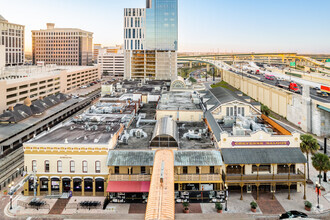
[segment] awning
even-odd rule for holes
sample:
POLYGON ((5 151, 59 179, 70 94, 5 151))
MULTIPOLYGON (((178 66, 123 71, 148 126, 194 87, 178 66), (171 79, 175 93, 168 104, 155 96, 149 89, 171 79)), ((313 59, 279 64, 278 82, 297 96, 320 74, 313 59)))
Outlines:
POLYGON ((149 192, 150 185, 150 181, 109 181, 108 184, 107 188, 107 192, 126 193, 146 192, 149 192))

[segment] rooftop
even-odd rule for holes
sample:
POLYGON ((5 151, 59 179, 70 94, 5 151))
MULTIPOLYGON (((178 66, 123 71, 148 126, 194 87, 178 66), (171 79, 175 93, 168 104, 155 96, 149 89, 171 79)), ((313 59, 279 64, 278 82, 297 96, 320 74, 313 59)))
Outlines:
POLYGON ((91 126, 81 125, 75 123, 71 122, 63 126, 57 128, 37 137, 28 142, 30 143, 47 144, 90 144, 94 145, 101 144, 108 144, 114 134, 119 130, 120 126, 121 125, 117 123, 112 125, 95 125, 91 126))
POLYGON ((94 66, 58 66, 54 64, 50 65, 47 65, 43 67, 33 66, 21 66, 5 67, 3 72, 1 73, 0 74, 0 81, 5 81, 8 83, 16 83, 24 81, 29 80, 37 79, 49 76, 54 76, 58 75, 62 72, 69 72, 80 71, 88 69, 92 69, 96 67, 94 66))
MULTIPOLYGON (((223 165, 223 164, 220 152, 216 150, 181 150, 177 151, 174 151, 174 166, 219 166, 223 165)), ((107 163, 108 166, 153 166, 154 162, 155 151, 149 150, 110 150, 108 154, 108 158, 107 163)))
POLYGON ((103 82, 103 85, 113 85, 113 90, 112 94, 107 94, 102 97, 104 99, 115 99, 122 98, 122 96, 130 96, 133 100, 133 94, 146 94, 157 95, 161 95, 163 90, 164 90, 168 91, 170 86, 170 81, 162 80, 158 80, 146 81, 144 84, 142 81, 138 80, 126 80, 120 81, 120 82, 114 79, 109 81, 103 82))
POLYGON ((302 163, 306 163, 307 161, 304 155, 299 148, 222 148, 221 151, 225 164, 231 164, 235 165, 242 164, 275 164, 302 163))
POLYGON ((55 113, 59 112, 64 109, 81 101, 83 99, 70 99, 68 100, 60 103, 49 108, 45 110, 43 114, 39 115, 36 117, 32 116, 20 121, 17 123, 12 123, 0 124, 0 141, 4 141, 4 140, 22 132, 27 129, 44 120, 50 116, 55 114, 55 113))
POLYGON ((159 102, 157 108, 157 110, 201 110, 200 101, 200 100, 196 94, 189 92, 166 92, 165 94, 164 92, 159 102))
POLYGON ((190 150, 195 149, 193 150, 211 149, 215 149, 215 148, 210 139, 210 137, 207 131, 207 127, 205 123, 203 122, 183 122, 185 123, 178 122, 177 124, 179 135, 179 149, 184 150, 190 150))

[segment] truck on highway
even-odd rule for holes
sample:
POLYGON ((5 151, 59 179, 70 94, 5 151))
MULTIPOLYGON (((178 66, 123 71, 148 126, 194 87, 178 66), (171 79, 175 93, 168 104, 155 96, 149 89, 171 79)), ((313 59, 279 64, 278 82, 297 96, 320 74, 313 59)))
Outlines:
POLYGON ((301 92, 298 85, 296 84, 298 83, 293 82, 289 82, 289 83, 285 81, 280 81, 278 80, 275 85, 281 88, 297 93, 301 93, 301 92))
POLYGON ((328 86, 321 85, 321 87, 320 88, 322 92, 325 92, 329 94, 330 96, 330 87, 328 86))

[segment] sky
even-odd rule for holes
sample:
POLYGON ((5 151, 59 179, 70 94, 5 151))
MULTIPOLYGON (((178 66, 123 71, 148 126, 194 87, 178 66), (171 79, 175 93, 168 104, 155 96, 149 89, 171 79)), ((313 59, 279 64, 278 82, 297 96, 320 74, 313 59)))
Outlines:
MULTIPOLYGON (((218 52, 222 53, 257 52, 286 52, 309 53, 330 53, 330 0, 179 0, 179 52, 218 52)), ((55 27, 78 28, 95 33, 93 43, 100 43, 105 46, 109 46, 123 43, 123 8, 145 7, 145 0, 0 0, 0 14, 10 22, 25 25, 25 45, 27 53, 31 51, 31 30, 46 29, 46 23, 55 23, 55 27)))

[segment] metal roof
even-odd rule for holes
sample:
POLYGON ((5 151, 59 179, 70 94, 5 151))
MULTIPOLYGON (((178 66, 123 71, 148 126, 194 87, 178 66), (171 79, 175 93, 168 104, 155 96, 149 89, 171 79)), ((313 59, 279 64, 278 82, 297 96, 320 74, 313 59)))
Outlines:
POLYGON ((108 166, 153 166, 153 163, 155 151, 137 150, 110 150, 108 154, 107 165, 108 166))
POLYGON ((223 165, 223 164, 220 152, 215 150, 195 150, 191 151, 187 150, 189 151, 174 151, 175 158, 174 159, 174 165, 177 166, 219 166, 223 165))
POLYGON ((212 132, 214 135, 217 141, 219 142, 221 138, 221 135, 220 134, 222 131, 219 125, 214 118, 211 112, 211 110, 205 112, 205 117, 208 123, 211 128, 212 132))
POLYGON ((307 161, 304 155, 299 148, 293 148, 288 147, 284 148, 225 148, 221 149, 221 153, 225 164, 278 164, 299 163, 306 163, 307 161))
POLYGON ((154 145, 154 141, 156 143, 158 139, 157 138, 157 137, 162 136, 168 136, 173 138, 177 144, 175 145, 178 145, 179 136, 178 138, 179 133, 178 131, 176 122, 170 117, 167 116, 157 120, 154 130, 153 135, 151 140, 151 147, 153 147, 152 145, 154 145))

